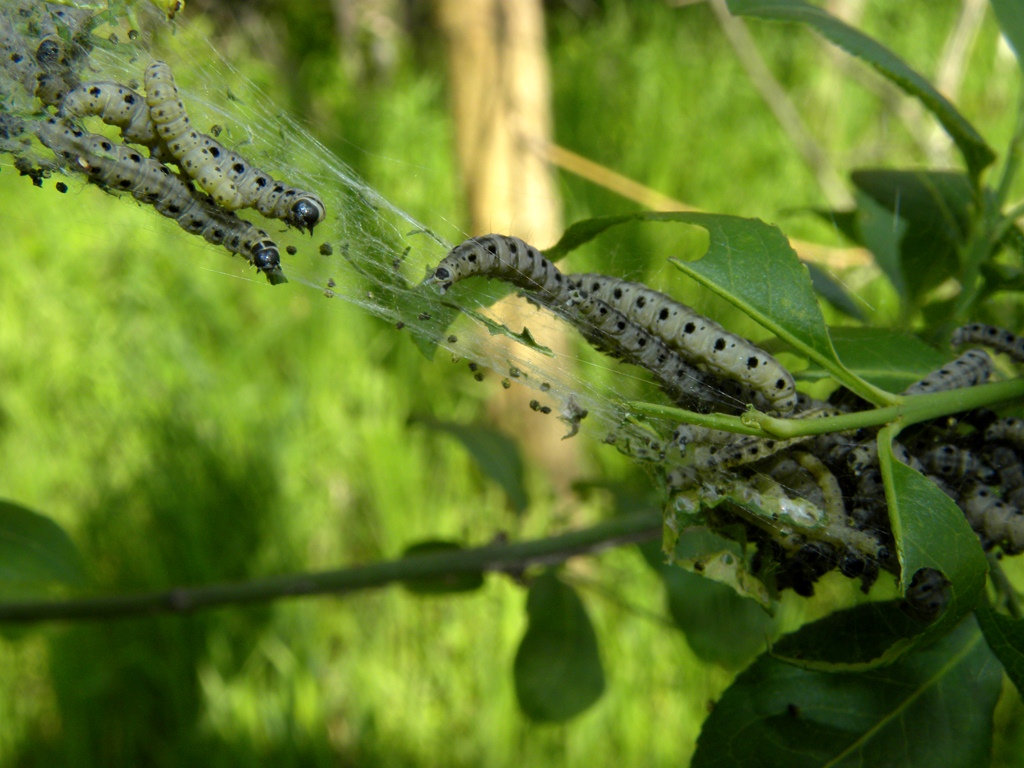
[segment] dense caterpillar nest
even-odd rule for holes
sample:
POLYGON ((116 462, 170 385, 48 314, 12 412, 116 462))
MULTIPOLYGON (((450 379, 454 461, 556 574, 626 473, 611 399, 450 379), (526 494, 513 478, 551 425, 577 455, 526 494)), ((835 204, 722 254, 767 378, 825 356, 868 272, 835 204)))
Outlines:
POLYGON ((267 217, 311 233, 327 214, 320 197, 275 180, 213 137, 193 129, 168 65, 156 61, 144 70, 145 97, 124 83, 80 81, 93 45, 89 34, 94 18, 89 10, 25 1, 0 10, 0 96, 15 105, 35 97, 46 108, 56 108, 56 116, 29 121, 10 109, 3 116, 0 149, 16 156, 19 170, 37 181, 54 169, 83 176, 87 181, 109 191, 125 193, 174 221, 182 228, 247 259, 274 284, 285 282, 277 245, 267 232, 234 214, 237 209, 252 207, 267 217), (82 128, 84 119, 93 117, 120 130, 123 144, 82 128), (52 158, 40 158, 32 154, 28 137, 34 136, 54 154, 52 158), (131 145, 148 150, 147 157, 131 145), (31 51, 30 40, 39 44, 31 51))
MULTIPOLYGON (((322 224, 343 237, 320 246, 321 264, 336 250, 370 286, 330 276, 324 296, 341 295, 435 343, 439 343, 522 382, 528 375, 518 358, 487 357, 487 337, 457 337, 436 317, 437 297, 459 280, 476 275, 501 280, 517 288, 533 303, 573 325, 590 344, 614 358, 646 370, 672 402, 693 411, 741 414, 748 406, 793 418, 810 419, 858 411, 869 406, 843 389, 824 403, 798 393, 791 373, 770 354, 668 296, 640 284, 598 274, 563 274, 536 249, 518 239, 494 235, 468 240, 432 268, 426 289, 401 274, 406 254, 399 237, 376 236, 375 222, 354 238, 336 197, 327 199, 272 178, 239 153, 194 128, 168 67, 125 57, 116 76, 98 80, 92 75, 93 11, 36 0, 14 0, 0 9, 0 152, 14 157, 17 168, 37 182, 52 170, 72 175, 109 191, 127 194, 192 233, 244 257, 274 283, 284 282, 283 262, 274 237, 234 212, 245 207, 304 232, 322 224), (90 131, 90 124, 118 129, 121 142, 90 131)), ((610 427, 608 441, 653 469, 670 497, 670 526, 706 525, 756 545, 754 573, 772 588, 810 595, 821 575, 836 569, 869 589, 881 570, 898 571, 873 429, 778 441, 682 424, 671 434, 658 435, 620 423, 624 412, 604 402, 603 412, 592 414, 599 397, 585 378, 547 377, 548 371, 532 367, 533 381, 556 402, 573 435, 585 417, 610 427)), ((1016 554, 1024 549, 1023 428, 1019 421, 976 412, 905 430, 894 448, 897 458, 921 472, 958 503, 985 548, 1016 554)), ((993 360, 982 350, 968 348, 961 357, 905 390, 910 395, 966 387, 988 380, 993 360)), ((988 346, 1022 363, 1024 344, 1013 333, 974 324, 953 334, 956 347, 988 346)), ((941 578, 913 575, 919 617, 932 617, 941 601, 941 578)), ((361 214, 384 206, 365 188, 345 180, 361 214)))
MULTIPOLYGON (((682 423, 668 440, 638 442, 611 437, 623 450, 657 467, 671 498, 670 524, 684 525, 688 515, 719 531, 738 531, 757 546, 752 571, 775 590, 791 589, 804 596, 813 594, 815 581, 832 570, 860 580, 865 593, 883 570, 900 573, 877 454, 876 428, 773 441, 682 423)), ((792 375, 769 354, 670 298, 640 285, 598 275, 564 275, 538 251, 517 238, 490 235, 469 240, 456 248, 435 268, 428 281, 446 292, 455 282, 476 275, 509 282, 531 300, 574 324, 591 344, 622 361, 647 368, 674 402, 693 410, 735 412, 748 403, 802 420, 859 411, 870 406, 842 388, 825 403, 794 392, 792 375)), ((973 412, 906 429, 893 445, 893 456, 924 475, 959 505, 986 550, 997 548, 1009 556, 1024 551, 1024 419, 1001 419, 991 412, 973 412)), ((902 394, 913 395, 972 386, 988 381, 994 369, 992 358, 982 349, 970 348, 955 360, 907 388, 902 394)), ((985 345, 1007 354, 1015 363, 1024 364, 1024 341, 1004 330, 976 323, 955 331, 954 346, 985 345)), ((942 575, 924 570, 912 578, 907 611, 924 620, 934 619, 944 606, 942 575)))

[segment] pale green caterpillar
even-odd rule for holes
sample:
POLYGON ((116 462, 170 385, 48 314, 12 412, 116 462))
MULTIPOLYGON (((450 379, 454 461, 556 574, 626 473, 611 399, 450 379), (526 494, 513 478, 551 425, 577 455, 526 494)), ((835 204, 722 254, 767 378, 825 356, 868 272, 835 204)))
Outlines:
POLYGON ((165 63, 157 61, 146 69, 144 79, 150 116, 169 154, 189 177, 195 180, 222 208, 232 211, 251 206, 265 216, 278 219, 312 234, 314 227, 325 218, 325 207, 320 197, 277 181, 211 137, 195 130, 192 126, 169 68, 165 63))

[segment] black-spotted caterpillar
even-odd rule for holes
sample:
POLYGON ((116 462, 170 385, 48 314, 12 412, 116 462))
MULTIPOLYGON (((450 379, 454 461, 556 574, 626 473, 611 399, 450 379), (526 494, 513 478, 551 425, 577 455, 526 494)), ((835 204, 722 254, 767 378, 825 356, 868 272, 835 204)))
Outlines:
MULTIPOLYGON (((679 344, 673 349, 654 320, 648 326, 623 307, 611 304, 601 295, 588 292, 593 280, 576 280, 565 276, 536 249, 517 238, 491 234, 470 239, 453 249, 434 270, 428 281, 438 285, 442 293, 461 280, 474 275, 500 279, 523 290, 534 300, 566 318, 596 347, 627 362, 648 368, 674 397, 705 410, 711 402, 725 400, 732 406, 752 400, 757 407, 792 410, 797 400, 791 376, 768 356, 744 340, 729 334, 728 349, 716 350, 714 340, 709 345, 717 364, 708 366, 710 373, 728 372, 738 386, 719 382, 696 368, 695 362, 707 361, 692 353, 696 345, 679 344), (766 372, 772 369, 774 382, 766 383, 764 374, 755 385, 752 371, 755 367, 766 372), (745 370, 739 373, 729 370, 726 359, 733 356, 745 370), (786 379, 781 387, 776 386, 782 371, 786 379), (757 363, 754 367, 748 364, 755 354, 757 363)), ((701 328, 721 327, 706 320, 701 328)))
POLYGON ((139 144, 149 148, 154 159, 164 162, 172 159, 163 147, 160 137, 150 116, 150 111, 145 99, 132 89, 114 82, 90 82, 78 86, 63 99, 58 115, 66 118, 98 117, 105 123, 119 128, 123 139, 128 143, 139 144))
POLYGON ((1024 339, 1006 330, 981 323, 973 323, 959 328, 954 331, 951 338, 951 346, 960 347, 971 343, 982 344, 998 351, 1007 354, 1015 363, 1024 364, 1024 339))
POLYGON ((312 234, 314 227, 325 217, 325 207, 317 195, 280 183, 209 136, 196 131, 192 126, 168 66, 158 60, 145 70, 146 102, 157 133, 171 156, 188 176, 196 181, 223 208, 231 211, 251 206, 265 216, 280 219, 301 230, 307 230, 312 234))
POLYGON ((208 198, 198 193, 165 166, 128 147, 101 136, 76 129, 54 118, 50 118, 37 126, 36 132, 41 142, 52 150, 67 170, 85 174, 91 182, 107 189, 128 192, 139 201, 151 205, 161 214, 176 221, 183 229, 245 257, 275 284, 287 281, 281 271, 278 249, 267 233, 231 212, 220 209, 208 198))
POLYGON ((574 274, 569 276, 578 288, 621 312, 650 333, 658 337, 688 360, 716 375, 735 380, 764 394, 773 409, 785 414, 793 411, 798 399, 792 375, 770 355, 743 338, 727 331, 719 324, 702 316, 689 307, 660 292, 639 284, 597 274, 574 274))

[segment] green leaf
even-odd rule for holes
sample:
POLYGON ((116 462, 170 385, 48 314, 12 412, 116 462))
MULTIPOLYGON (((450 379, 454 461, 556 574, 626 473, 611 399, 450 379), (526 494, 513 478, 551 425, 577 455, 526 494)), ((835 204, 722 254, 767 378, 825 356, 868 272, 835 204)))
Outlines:
POLYGON ((86 579, 82 558, 66 532, 50 519, 11 502, 0 500, 0 595, 4 598, 19 598, 36 597, 51 593, 56 585, 81 585, 86 579))
POLYGON ((1024 694, 1024 619, 1015 619, 996 612, 986 600, 979 605, 975 612, 979 625, 992 652, 1002 664, 1008 676, 1017 688, 1019 693, 1024 694))
POLYGON ((959 275, 959 252, 967 237, 975 204, 971 183, 966 175, 956 172, 917 170, 859 170, 850 174, 854 184, 884 210, 880 212, 865 208, 865 224, 870 227, 864 234, 873 237, 872 250, 880 264, 896 286, 895 265, 891 263, 891 237, 895 216, 905 225, 905 231, 899 241, 899 274, 904 281, 908 295, 915 299, 952 276, 959 275))
POLYGON ((765 649, 778 630, 778 618, 769 615, 756 601, 741 596, 731 587, 675 566, 662 565, 660 570, 665 586, 669 612, 676 625, 685 633, 689 646, 699 658, 734 670, 765 649))
MULTIPOLYGON (((473 591, 481 587, 484 582, 483 572, 455 572, 439 576, 420 577, 403 580, 403 585, 410 591, 417 594, 443 594, 473 591)), ((428 540, 411 545, 404 551, 403 558, 447 552, 453 553, 463 551, 464 547, 456 542, 437 540, 428 540)))
POLYGON ((758 220, 719 215, 690 213, 685 220, 709 230, 710 242, 708 254, 696 261, 669 260, 678 268, 735 305, 824 369, 849 388, 869 400, 879 403, 879 393, 846 369, 837 356, 805 266, 800 262, 785 236, 775 227, 758 220))
POLYGON ((974 610, 981 596, 987 572, 987 562, 978 540, 958 506, 933 483, 918 472, 893 458, 891 450, 890 430, 887 426, 879 434, 879 463, 885 483, 890 517, 901 569, 900 590, 905 593, 913 575, 921 568, 937 569, 951 582, 949 605, 939 619, 921 637, 937 637, 959 623, 962 618, 974 610))
POLYGON ((1024 73, 1024 0, 989 0, 1001 30, 1016 56, 1019 65, 1024 73))
POLYGON ((470 426, 418 416, 416 420, 435 430, 445 432, 457 438, 466 448, 485 475, 501 485, 508 497, 510 505, 517 515, 525 511, 529 503, 528 495, 525 487, 523 462, 516 442, 498 430, 483 426, 470 426))
POLYGON ((757 767, 762 768, 819 768, 823 766, 870 766, 874 768, 931 768, 935 766, 987 766, 992 742, 993 711, 1001 689, 1002 673, 981 637, 974 619, 970 619, 937 643, 907 655, 891 666, 865 673, 830 673, 801 669, 765 655, 743 672, 715 705, 702 730, 691 766, 695 768, 757 767))
MULTIPOLYGON (((948 357, 912 334, 873 328, 832 327, 830 333, 839 357, 847 368, 872 384, 891 392, 900 392, 908 386, 941 367, 948 361, 948 357)), ((801 378, 815 379, 814 371, 801 371, 801 378)))
POLYGON ((924 626, 908 617, 900 607, 900 600, 864 604, 830 614, 780 639, 771 650, 771 656, 803 668, 831 672, 845 672, 862 671, 892 662, 910 646, 907 642, 923 632, 924 626))
POLYGON ((866 318, 861 307, 844 287, 827 271, 813 262, 804 262, 810 276, 813 288, 834 307, 848 316, 863 322, 866 318))
POLYGON ((769 20, 797 22, 805 24, 849 53, 863 60, 911 96, 916 97, 939 121, 962 153, 972 176, 978 177, 983 169, 994 160, 995 154, 978 132, 957 110, 954 106, 923 77, 892 52, 873 39, 832 16, 822 9, 799 0, 728 0, 729 10, 735 15, 753 17, 769 20))
POLYGON ((567 720, 587 709, 599 699, 604 689, 604 676, 595 632, 583 605, 573 589, 559 580, 552 569, 535 580, 530 589, 527 602, 528 626, 517 653, 514 664, 514 681, 520 707, 527 716, 536 721, 559 722, 567 720))
POLYGON ((906 300, 908 293, 900 247, 907 230, 907 224, 901 216, 877 202, 869 195, 859 190, 854 193, 857 202, 856 229, 858 242, 871 251, 875 261, 888 278, 902 300, 906 300))

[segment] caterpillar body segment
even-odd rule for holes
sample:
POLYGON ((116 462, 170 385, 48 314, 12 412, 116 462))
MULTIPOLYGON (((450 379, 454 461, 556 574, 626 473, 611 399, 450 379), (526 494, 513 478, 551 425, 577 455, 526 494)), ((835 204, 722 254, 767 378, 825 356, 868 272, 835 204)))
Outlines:
POLYGON ((144 78, 147 102, 156 130, 170 155, 186 174, 197 182, 221 207, 232 211, 251 206, 266 216, 279 219, 303 231, 313 232, 314 227, 325 217, 326 208, 318 196, 278 182, 234 152, 227 149, 213 138, 194 129, 188 116, 169 67, 163 62, 158 61, 147 67, 144 78))
POLYGON ((85 175, 93 183, 110 190, 127 192, 144 204, 152 205, 161 215, 173 219, 184 229, 245 258, 267 276, 268 281, 275 284, 287 281, 280 269, 280 256, 276 245, 267 233, 231 212, 222 210, 159 162, 145 157, 134 149, 101 136, 84 132, 54 118, 50 118, 37 126, 37 134, 41 142, 53 151, 65 168, 85 175))
POLYGON ((726 405, 735 410, 744 401, 731 397, 724 397, 721 388, 710 376, 692 365, 662 341, 601 300, 577 290, 569 291, 567 317, 594 347, 628 363, 645 368, 654 375, 663 389, 678 402, 694 410, 707 411, 715 405, 726 405))
POLYGON ((1020 337, 1007 330, 982 323, 974 323, 960 327, 954 331, 951 338, 951 346, 960 347, 970 344, 981 344, 1008 355, 1015 363, 1024 364, 1024 337, 1020 337))
POLYGON ((797 395, 792 375, 771 356, 747 340, 726 330, 722 326, 666 295, 640 284, 598 274, 572 274, 571 278, 578 288, 605 302, 658 337, 688 360, 717 375, 736 380, 763 393, 773 409, 785 414, 791 413, 797 405, 797 395))
POLYGON ((491 234, 469 239, 452 249, 434 270, 426 282, 438 285, 439 293, 444 294, 457 282, 472 276, 499 279, 525 291, 535 300, 553 310, 565 306, 568 300, 569 280, 540 251, 516 237, 491 234))
POLYGON ((989 485, 978 483, 971 491, 961 498, 960 505, 968 522, 981 538, 986 550, 998 545, 1008 555, 1018 554, 1024 551, 1024 516, 1019 508, 1001 499, 995 489, 989 485))
POLYGON ((66 95, 57 114, 65 119, 72 118, 98 117, 105 123, 119 128, 123 139, 129 143, 142 145, 151 148, 151 156, 160 161, 171 160, 170 156, 162 148, 161 138, 150 116, 150 110, 145 98, 132 89, 114 82, 91 82, 82 84, 66 95))
POLYGON ((968 387, 987 382, 994 368, 993 360, 985 351, 977 349, 969 349, 957 358, 904 390, 902 395, 917 395, 968 387))
POLYGON ((949 444, 945 444, 936 447, 925 453, 922 459, 925 469, 946 480, 956 481, 972 476, 986 483, 994 482, 997 473, 972 451, 949 444))

